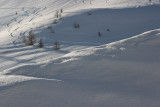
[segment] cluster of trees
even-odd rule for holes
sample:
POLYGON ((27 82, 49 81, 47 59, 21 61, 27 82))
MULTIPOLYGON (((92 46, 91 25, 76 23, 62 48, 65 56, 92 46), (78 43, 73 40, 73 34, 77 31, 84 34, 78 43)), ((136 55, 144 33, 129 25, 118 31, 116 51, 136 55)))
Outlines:
POLYGON ((30 31, 28 36, 27 37, 23 36, 23 42, 27 45, 33 45, 37 42, 36 41, 35 35, 33 31, 30 31))
MULTIPOLYGON (((29 32, 29 34, 26 38, 26 36, 23 37, 23 42, 27 45, 35 45, 33 44, 37 43, 39 48, 43 48, 44 46, 43 40, 41 37, 40 40, 38 42, 36 41, 35 34, 34 35, 33 31, 29 32)), ((63 19, 62 18, 61 14, 63 13, 63 9, 59 9, 61 10, 57 10, 55 14, 55 18, 58 18, 54 20, 52 24, 57 24, 59 19, 63 19)), ((58 40, 56 40, 53 45, 53 49, 55 50, 59 50, 61 47, 61 46, 58 40)), ((52 32, 50 33, 55 33, 54 29, 53 29, 52 25, 50 26, 49 26, 46 28, 52 32)))
MULTIPOLYGON (((28 36, 23 36, 23 43, 24 43, 29 46, 35 45, 37 43, 37 44, 39 48, 43 48, 44 46, 43 40, 41 37, 40 40, 37 42, 36 39, 35 35, 33 31, 30 31, 28 36)), ((53 45, 53 49, 55 50, 59 50, 61 48, 60 44, 58 40, 56 40, 53 45)))
MULTIPOLYGON (((79 24, 75 22, 73 25, 73 26, 75 29, 80 28, 80 25, 79 24)), ((98 32, 98 36, 101 37, 102 37, 102 33, 100 32, 98 32)), ((110 29, 108 28, 105 30, 108 32, 110 32, 110 29)), ((89 16, 93 14, 89 12, 87 13, 89 16)))
MULTIPOLYGON (((35 37, 35 35, 33 31, 30 31, 28 35, 29 36, 23 36, 23 43, 24 43, 29 46, 31 45, 35 45, 35 42, 37 44, 39 48, 43 48, 44 46, 43 40, 41 37, 40 39, 37 43, 37 41, 35 37)), ((58 20, 57 22, 58 19, 62 19, 61 14, 63 13, 63 9, 59 9, 61 10, 57 10, 55 14, 55 18, 58 18, 54 20, 53 23, 53 24, 57 24, 58 20)), ((61 47, 61 46, 58 40, 56 40, 53 45, 53 49, 55 50, 59 50, 61 47)), ((51 33, 55 33, 55 32, 52 26, 48 26, 47 29, 51 31, 51 33)))
MULTIPOLYGON (((23 42, 27 45, 35 45, 36 42, 36 44, 39 48, 43 48, 44 46, 43 40, 41 37, 37 43, 35 36, 35 35, 33 31, 30 31, 28 35, 29 36, 24 36, 23 38, 23 42)), ((54 20, 52 24, 57 24, 57 20, 61 19, 62 18, 61 15, 63 13, 63 9, 59 9, 61 10, 57 10, 55 14, 55 18, 58 18, 54 20)), ((56 40, 53 44, 53 48, 54 50, 58 50, 62 47, 61 46, 58 40, 56 40)), ((73 25, 73 28, 77 29, 81 27, 80 26, 79 24, 75 22, 73 25)), ((50 33, 55 33, 54 29, 53 29, 52 25, 50 26, 49 26, 46 28, 52 32, 50 33)), ((101 37, 102 37, 102 33, 100 32, 98 32, 98 36, 101 37)), ((109 28, 105 30, 108 32, 111 30, 109 28)), ((88 13, 88 15, 93 15, 90 13, 88 13)), ((25 8, 21 9, 24 10, 24 9, 25 8)))
POLYGON ((61 7, 61 9, 56 11, 55 16, 54 18, 57 18, 53 20, 53 23, 51 24, 57 24, 59 19, 60 21, 62 18, 63 9, 61 7))

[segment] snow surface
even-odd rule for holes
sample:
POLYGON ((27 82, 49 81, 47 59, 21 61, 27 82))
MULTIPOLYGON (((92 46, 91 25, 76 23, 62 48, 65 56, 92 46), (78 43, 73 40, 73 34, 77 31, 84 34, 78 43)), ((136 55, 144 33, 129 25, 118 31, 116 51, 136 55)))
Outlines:
POLYGON ((1 0, 0 3, 1 8, 0 9, 0 26, 1 24, 0 33, 0 91, 0 106, 5 107, 45 107, 82 107, 134 107, 156 107, 160 106, 159 100, 160 100, 159 88, 160 78, 159 80, 160 50, 159 51, 160 43, 160 0, 152 0, 151 2, 147 0, 136 0, 132 1, 126 0, 33 0, 9 0, 11 1, 1 0), (31 30, 35 33, 37 41, 41 38, 43 38, 44 48, 38 48, 36 43, 35 46, 26 46, 22 41, 23 36, 27 36, 31 30), (56 39, 61 43, 61 49, 57 51, 53 50, 53 44, 56 39), (63 8, 62 19, 55 18, 56 11, 63 8), (73 27, 74 23, 78 23, 81 27, 77 29, 73 27), (48 27, 52 26, 54 33, 48 27), (54 20, 57 20, 57 24, 53 24, 54 20), (98 36, 98 32, 101 32, 101 37, 98 36))

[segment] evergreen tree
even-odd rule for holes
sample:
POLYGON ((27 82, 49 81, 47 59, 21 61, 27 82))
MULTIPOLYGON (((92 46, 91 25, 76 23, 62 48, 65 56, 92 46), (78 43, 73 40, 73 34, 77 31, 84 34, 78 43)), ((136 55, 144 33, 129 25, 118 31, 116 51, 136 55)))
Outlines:
POLYGON ((35 36, 33 32, 32 30, 29 34, 28 39, 27 43, 28 42, 27 44, 30 45, 34 45, 36 42, 35 36))
POLYGON ((63 9, 61 7, 60 12, 63 13, 63 9))
POLYGON ((54 48, 53 46, 54 50, 59 50, 60 49, 60 45, 58 41, 56 40, 54 44, 54 48))
POLYGON ((102 36, 101 32, 98 32, 98 36, 101 37, 102 36))
POLYGON ((39 48, 43 48, 43 44, 42 37, 39 41, 38 46, 39 48))

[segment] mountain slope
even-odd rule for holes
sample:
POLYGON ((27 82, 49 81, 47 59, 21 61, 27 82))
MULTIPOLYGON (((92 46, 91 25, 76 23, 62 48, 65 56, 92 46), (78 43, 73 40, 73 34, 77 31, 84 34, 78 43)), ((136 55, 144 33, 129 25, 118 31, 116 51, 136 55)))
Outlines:
MULTIPOLYGON (((0 49, 1 57, 1 71, 12 67, 18 64, 29 63, 40 63, 45 61, 52 60, 56 59, 70 52, 93 46, 105 44, 112 42, 130 37, 144 32, 149 30, 159 28, 160 24, 159 21, 160 17, 159 13, 160 7, 155 5, 151 6, 142 7, 136 8, 133 6, 141 6, 150 5, 150 2, 146 1, 139 3, 139 1, 129 2, 125 0, 124 2, 118 1, 108 1, 107 4, 108 6, 112 6, 112 8, 118 8, 117 4, 124 7, 121 9, 94 9, 97 8, 110 8, 105 6, 106 1, 94 1, 94 6, 90 7, 91 4, 87 0, 85 4, 83 1, 77 1, 77 3, 74 1, 67 1, 69 0, 59 1, 51 0, 45 1, 41 1, 37 0, 33 2, 28 0, 26 1, 17 0, 17 2, 11 1, 2 6, 2 10, 4 14, 5 13, 3 18, 1 18, 2 29, 0 34, 0 38, 1 51, 0 49), (36 34, 37 42, 41 38, 43 38, 44 46, 43 50, 36 47, 26 47, 22 42, 23 36, 27 36, 31 29, 36 34), (57 52, 53 51, 53 44, 57 39, 62 46, 61 50, 57 52), (56 10, 63 7, 62 20, 59 20, 55 17, 56 10), (80 29, 74 29, 72 24, 76 23, 80 24, 80 29), (54 34, 47 28, 51 25, 55 32, 54 34), (52 24, 54 20, 58 20, 58 23, 59 24, 52 24), (102 37, 98 37, 98 32, 101 32, 102 37), (93 15, 88 15, 89 12, 93 15), (108 28, 111 31, 107 31, 108 28), (14 13, 18 12, 17 15, 14 13)), ((158 1, 153 1, 152 4, 158 4, 158 1)), ((0 3, 4 4, 5 0, 0 3)))
POLYGON ((158 29, 143 33, 134 37, 112 43, 105 45, 90 48, 70 53, 61 58, 57 60, 44 65, 45 64, 33 65, 25 65, 21 67, 15 68, 9 71, 3 72, 7 75, 20 75, 32 77, 57 79, 62 81, 56 81, 34 80, 20 84, 4 90, 2 94, 0 94, 0 98, 6 98, 0 101, 0 104, 4 107, 9 107, 5 104, 9 101, 12 107, 21 106, 37 106, 41 107, 45 106, 52 107, 52 106, 59 107, 59 106, 66 107, 73 107, 78 106, 89 107, 91 106, 96 107, 100 106, 121 107, 128 106, 133 107, 137 107, 146 106, 144 107, 158 106, 160 105, 159 101, 160 97, 159 90, 159 81, 160 83, 159 75, 160 75, 159 71, 160 57, 159 59, 160 49, 159 51, 160 43, 159 44, 160 36, 160 30, 158 29), (18 99, 14 100, 15 96, 18 99))
POLYGON ((36 107, 54 107, 92 107, 129 107, 157 107, 160 105, 159 82, 160 82, 159 75, 160 53, 159 49, 160 45, 160 19, 159 10, 160 12, 159 0, 154 0, 150 1, 146 0, 136 0, 132 1, 126 0, 44 0, 28 0, 24 1, 20 0, 1 0, 0 3, 1 8, 0 13, 4 13, 0 15, 0 63, 0 106, 5 107, 36 107), (33 46, 27 46, 22 42, 24 37, 27 38, 31 30, 35 35, 37 42, 42 38, 44 44, 44 48, 38 48, 37 43, 33 46), (53 48, 53 44, 57 39, 61 45, 61 49, 56 51, 53 48), (55 15, 57 11, 61 11, 63 9, 61 13, 62 18, 56 18, 55 15), (74 28, 74 23, 79 24, 79 28, 74 28))

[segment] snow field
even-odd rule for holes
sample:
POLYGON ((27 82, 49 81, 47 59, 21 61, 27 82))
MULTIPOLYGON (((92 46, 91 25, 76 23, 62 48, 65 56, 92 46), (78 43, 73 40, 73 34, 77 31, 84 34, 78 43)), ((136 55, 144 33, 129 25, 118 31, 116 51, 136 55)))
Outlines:
POLYGON ((0 3, 0 13, 4 13, 0 15, 0 63, 0 100, 0 106, 5 107, 36 107, 34 106, 43 107, 80 107, 132 107, 158 107, 160 104, 159 83, 160 81, 159 76, 160 50, 159 52, 160 42, 160 17, 159 13, 160 9, 158 0, 152 0, 151 2, 147 0, 136 0, 132 1, 126 0, 33 0, 9 0, 11 1, 1 0, 0 3), (43 48, 38 48, 36 43, 34 46, 26 46, 22 41, 23 37, 28 35, 29 31, 33 31, 38 42, 42 37, 44 46, 43 48), (53 43, 57 40, 61 43, 61 50, 55 51, 53 48, 53 43), (62 9, 62 19, 55 18, 56 11, 62 9), (80 24, 80 27, 76 29, 74 27, 74 23, 80 24), (53 24, 54 20, 57 20, 57 24, 53 24), (101 35, 98 34, 99 31, 101 35))

